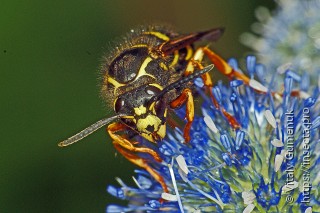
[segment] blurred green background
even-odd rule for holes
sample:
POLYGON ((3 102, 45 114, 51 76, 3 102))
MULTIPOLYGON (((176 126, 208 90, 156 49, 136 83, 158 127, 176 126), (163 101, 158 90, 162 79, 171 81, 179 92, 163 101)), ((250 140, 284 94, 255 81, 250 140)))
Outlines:
POLYGON ((103 129, 76 145, 63 149, 57 148, 57 142, 70 136, 90 124, 105 116, 112 115, 111 109, 106 109, 99 97, 99 90, 97 86, 98 70, 101 58, 110 42, 126 33, 130 29, 145 23, 165 22, 174 25, 182 32, 192 32, 220 26, 226 27, 226 33, 213 48, 225 58, 233 56, 240 57, 248 50, 239 43, 239 34, 250 30, 250 25, 255 21, 254 10, 259 4, 273 9, 274 3, 269 0, 261 0, 241 1, 237 0, 175 1, 150 1, 146 0, 130 1, 101 1, 97 0, 45 1, 40 0, 18 1, 0 0, 0 89, 1 98, 0 111, 1 115, 0 172, 0 212, 104 212, 107 204, 119 202, 105 191, 107 184, 116 184, 115 177, 120 177, 130 184, 134 167, 115 152, 109 137, 103 129))

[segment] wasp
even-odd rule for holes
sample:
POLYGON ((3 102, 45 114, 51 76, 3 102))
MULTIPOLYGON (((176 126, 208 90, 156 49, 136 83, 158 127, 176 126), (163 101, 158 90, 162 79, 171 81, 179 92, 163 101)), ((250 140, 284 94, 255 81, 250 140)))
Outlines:
POLYGON ((190 141, 190 131, 194 117, 194 103, 192 87, 192 81, 197 77, 201 77, 211 96, 215 107, 221 110, 230 123, 235 129, 239 128, 239 124, 236 119, 220 106, 215 99, 211 89, 213 82, 208 72, 215 66, 219 71, 228 77, 240 79, 248 85, 250 80, 243 74, 233 69, 218 55, 207 46, 195 48, 194 43, 200 41, 217 41, 224 32, 224 28, 216 28, 200 32, 185 34, 179 34, 161 27, 151 27, 131 32, 128 39, 121 45, 107 58, 102 66, 102 73, 101 94, 112 106, 116 115, 112 117, 102 119, 73 136, 59 143, 60 147, 68 146, 82 139, 107 124, 107 131, 113 141, 114 148, 126 158, 133 163, 147 170, 161 185, 164 191, 168 193, 168 189, 162 176, 155 170, 148 165, 148 160, 140 155, 142 153, 150 155, 155 160, 161 163, 162 159, 159 154, 151 148, 145 147, 128 135, 140 135, 152 143, 156 143, 165 137, 168 118, 168 110, 174 110, 186 104, 186 122, 183 134, 186 143, 190 141), (209 65, 205 66, 204 57, 210 61, 209 65))

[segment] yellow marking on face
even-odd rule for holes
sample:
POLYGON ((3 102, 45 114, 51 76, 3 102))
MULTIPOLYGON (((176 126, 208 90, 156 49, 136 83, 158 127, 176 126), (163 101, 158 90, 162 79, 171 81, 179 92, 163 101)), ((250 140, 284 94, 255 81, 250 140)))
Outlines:
POLYGON ((179 52, 180 51, 176 50, 174 52, 174 58, 172 62, 169 66, 170 67, 172 67, 177 64, 179 57, 179 52))
POLYGON ((165 119, 167 115, 167 109, 165 109, 164 115, 165 119))
POLYGON ((166 65, 166 63, 165 65, 162 61, 160 64, 160 67, 164 69, 166 71, 168 71, 168 67, 166 65))
POLYGON ((139 70, 137 75, 134 80, 138 79, 139 78, 144 75, 149 76, 155 79, 155 77, 147 73, 145 69, 149 63, 153 60, 151 57, 147 57, 142 64, 139 70))
POLYGON ((120 83, 111 77, 109 75, 107 78, 107 81, 115 87, 114 92, 115 93, 118 88, 126 85, 125 84, 120 83))
POLYGON ((121 118, 127 119, 131 119, 135 120, 134 117, 135 116, 128 115, 124 115, 126 116, 121 116, 121 118))
POLYGON ((166 134, 166 125, 164 124, 160 126, 157 132, 158 135, 162 138, 164 138, 166 134))
POLYGON ((128 115, 124 116, 121 116, 121 118, 125 119, 129 119, 133 121, 135 124, 136 122, 136 118, 135 120, 134 116, 128 115))
POLYGON ((153 126, 155 131, 157 131, 158 130, 161 123, 161 121, 157 116, 153 115, 149 115, 145 118, 139 119, 137 121, 137 128, 139 131, 139 132, 152 134, 146 128, 149 126, 153 126))
POLYGON ((146 113, 146 107, 145 107, 142 105, 137 108, 134 108, 135 114, 139 116, 146 113))
POLYGON ((187 50, 187 54, 185 58, 185 60, 189 60, 192 56, 193 52, 193 50, 191 46, 187 46, 186 48, 187 50))
POLYGON ((151 142, 155 142, 154 139, 151 134, 141 133, 139 134, 144 137, 146 139, 151 142))
POLYGON ((162 33, 154 31, 149 31, 151 32, 144 32, 144 34, 151 35, 157 36, 156 37, 161 39, 165 41, 169 41, 170 39, 168 36, 162 33))

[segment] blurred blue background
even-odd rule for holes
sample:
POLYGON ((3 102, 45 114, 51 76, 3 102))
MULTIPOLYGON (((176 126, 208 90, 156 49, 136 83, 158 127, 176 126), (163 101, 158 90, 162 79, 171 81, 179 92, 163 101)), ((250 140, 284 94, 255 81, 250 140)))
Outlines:
POLYGON ((38 0, 20 1, 2 0, 0 4, 0 89, 1 98, 0 111, 1 115, 0 170, 0 212, 104 212, 107 204, 119 202, 105 192, 107 184, 116 184, 115 177, 121 177, 131 184, 134 167, 122 157, 116 154, 109 137, 103 129, 76 145, 63 149, 57 148, 57 142, 70 136, 85 127, 103 117, 112 115, 112 111, 105 108, 99 96, 98 79, 98 70, 101 58, 106 51, 109 43, 122 36, 130 29, 145 23, 169 23, 182 32, 192 32, 222 26, 226 28, 225 34, 214 46, 214 50, 226 58, 233 57, 242 57, 248 50, 239 43, 239 34, 250 30, 250 25, 255 21, 254 9, 260 5, 273 9, 274 3, 269 0, 261 0, 241 1, 237 0, 195 1, 150 1, 146 0, 128 1, 123 0, 119 1, 80 0, 74 1, 42 1, 38 0))

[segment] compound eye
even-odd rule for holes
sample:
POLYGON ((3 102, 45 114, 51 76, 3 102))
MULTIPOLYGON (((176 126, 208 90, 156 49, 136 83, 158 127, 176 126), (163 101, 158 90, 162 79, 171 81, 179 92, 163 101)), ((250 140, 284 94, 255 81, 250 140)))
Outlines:
POLYGON ((121 110, 125 103, 123 99, 121 98, 119 98, 115 101, 114 106, 115 112, 117 113, 121 110))
POLYGON ((145 90, 145 91, 148 95, 153 96, 157 94, 161 91, 159 88, 152 86, 148 86, 145 90))

